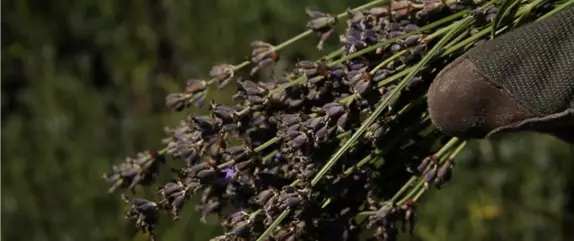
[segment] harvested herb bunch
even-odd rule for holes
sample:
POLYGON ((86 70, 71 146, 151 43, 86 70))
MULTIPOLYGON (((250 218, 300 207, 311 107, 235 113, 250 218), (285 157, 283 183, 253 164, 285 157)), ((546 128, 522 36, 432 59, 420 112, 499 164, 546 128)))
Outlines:
POLYGON ((175 221, 192 196, 201 195, 202 222, 209 215, 218 215, 226 232, 212 240, 357 240, 369 233, 369 240, 395 240, 401 232, 413 232, 417 200, 433 185, 439 188, 451 179, 455 156, 465 147, 466 141, 444 135, 434 127, 430 120, 426 104, 426 93, 431 81, 442 68, 469 49, 505 31, 553 14, 571 5, 573 1, 533 1, 437 0, 385 1, 377 0, 337 15, 306 9, 309 16, 308 30, 279 45, 258 41, 253 41, 250 59, 237 65, 225 64, 213 66, 209 80, 190 80, 182 93, 171 93, 166 97, 167 107, 181 112, 194 104, 202 105, 206 98, 210 84, 223 88, 232 81, 237 81, 236 106, 209 103, 210 116, 189 115, 177 126, 166 129, 165 148, 158 151, 146 151, 115 166, 103 176, 111 185, 110 192, 119 189, 135 191, 136 187, 153 185, 160 170, 177 167, 173 181, 159 185, 156 198, 149 200, 121 195, 132 208, 126 214, 142 232, 148 232, 153 240, 160 214, 171 215, 175 221), (340 48, 317 61, 303 60, 296 63, 292 71, 270 81, 261 81, 261 70, 278 61, 278 52, 296 41, 315 34, 321 36, 317 48, 322 50, 324 41, 334 34, 336 24, 346 24, 346 31, 339 36, 340 48), (247 67, 252 68, 247 74, 240 71, 247 67))

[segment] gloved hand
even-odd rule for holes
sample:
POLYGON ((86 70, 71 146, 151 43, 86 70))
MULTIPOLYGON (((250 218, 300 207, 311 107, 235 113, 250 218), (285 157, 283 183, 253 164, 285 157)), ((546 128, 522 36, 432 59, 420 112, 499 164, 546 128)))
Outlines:
POLYGON ((428 103, 431 119, 441 131, 451 135, 466 138, 480 138, 504 131, 534 131, 548 133, 570 142, 574 142, 574 7, 569 7, 549 18, 521 27, 476 47, 454 61, 437 75, 428 92, 428 103))

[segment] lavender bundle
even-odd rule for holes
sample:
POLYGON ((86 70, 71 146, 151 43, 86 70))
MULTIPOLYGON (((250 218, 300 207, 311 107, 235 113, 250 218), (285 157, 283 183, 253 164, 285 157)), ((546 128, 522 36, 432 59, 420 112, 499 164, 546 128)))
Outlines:
POLYGON ((119 189, 135 191, 136 186, 151 186, 167 162, 177 167, 173 180, 160 186, 154 200, 121 196, 132 207, 125 217, 135 220, 136 226, 153 238, 160 214, 171 215, 175 221, 192 196, 201 196, 201 219, 204 223, 208 215, 217 215, 227 232, 211 240, 357 240, 367 234, 369 240, 395 240, 400 230, 413 232, 418 198, 432 186, 441 187, 451 179, 455 156, 465 147, 466 141, 449 137, 439 132, 430 121, 425 99, 426 92, 434 76, 450 62, 470 48, 516 26, 549 16, 570 5, 574 1, 551 1, 419 0, 387 1, 377 0, 337 15, 307 10, 310 19, 305 32, 279 45, 258 41, 253 42, 250 60, 236 65, 226 64, 213 66, 210 80, 190 80, 183 92, 169 94, 166 99, 167 106, 176 111, 204 103, 211 85, 223 88, 232 81, 237 81, 236 105, 228 106, 211 102, 209 116, 188 115, 178 126, 166 129, 165 148, 141 153, 114 167, 104 178, 112 185, 110 192, 119 189), (278 51, 314 33, 321 36, 317 47, 321 51, 324 43, 346 19, 346 32, 339 36, 341 48, 316 61, 300 60, 292 71, 270 81, 261 81, 261 71, 278 60, 278 51), (252 68, 246 73, 240 72, 247 67, 252 68))

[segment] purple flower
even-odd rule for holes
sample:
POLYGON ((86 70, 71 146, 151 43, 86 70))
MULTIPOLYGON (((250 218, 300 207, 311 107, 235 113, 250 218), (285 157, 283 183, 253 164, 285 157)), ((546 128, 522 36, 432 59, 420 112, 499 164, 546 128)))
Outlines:
POLYGON ((232 179, 235 173, 235 170, 234 172, 233 168, 228 167, 228 168, 221 169, 221 171, 225 173, 225 179, 232 179))
POLYGON ((225 177, 217 179, 216 182, 218 184, 225 185, 229 184, 232 180, 235 173, 234 169, 230 167, 228 167, 221 169, 221 172, 225 173, 225 177))

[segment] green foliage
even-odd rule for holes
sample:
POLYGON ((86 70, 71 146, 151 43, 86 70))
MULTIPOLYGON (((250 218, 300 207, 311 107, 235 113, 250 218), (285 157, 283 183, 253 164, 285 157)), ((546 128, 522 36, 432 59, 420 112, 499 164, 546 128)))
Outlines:
MULTIPOLYGON (((188 78, 205 77, 213 63, 239 63, 248 55, 248 43, 256 39, 278 43, 304 30, 306 19, 303 6, 298 1, 260 0, 182 1, 122 1, 100 0, 72 1, 8 0, 2 2, 2 71, 2 240, 146 240, 145 236, 137 235, 131 224, 124 221, 121 212, 127 208, 115 195, 106 195, 108 186, 100 175, 126 156, 140 150, 157 148, 162 137, 161 127, 172 124, 183 115, 170 112, 163 104, 166 93, 180 90, 188 78)), ((416 236, 422 240, 564 240, 565 200, 570 191, 564 191, 573 169, 574 148, 550 138, 520 135, 495 141, 477 141, 470 144, 459 159, 453 183, 425 198, 416 236)), ((157 232, 162 240, 205 240, 220 231, 214 220, 206 225, 198 223, 194 210, 186 208, 179 222, 172 225, 166 220, 157 232)), ((281 52, 280 68, 297 59, 316 58, 322 54, 315 50, 316 38, 309 38, 281 52)), ((338 13, 350 6, 361 5, 364 1, 346 1, 308 0, 305 5, 327 12, 338 13)), ((232 86, 223 91, 209 93, 221 103, 230 103, 232 86)), ((334 48, 331 39, 326 46, 326 52, 334 48)))

